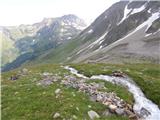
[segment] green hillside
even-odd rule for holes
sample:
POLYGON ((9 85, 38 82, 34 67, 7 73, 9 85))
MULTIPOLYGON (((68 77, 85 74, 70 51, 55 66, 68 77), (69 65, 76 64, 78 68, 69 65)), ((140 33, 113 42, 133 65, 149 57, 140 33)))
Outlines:
MULTIPOLYGON (((84 119, 89 119, 87 112, 93 110, 97 112, 100 116, 100 120, 128 120, 127 117, 118 116, 114 114, 107 116, 103 114, 108 108, 104 105, 98 102, 91 101, 88 95, 73 88, 65 85, 61 84, 63 80, 66 80, 66 76, 74 76, 70 73, 59 65, 48 64, 44 65, 40 65, 29 67, 25 66, 25 68, 19 68, 2 74, 2 120, 14 119, 19 120, 23 119, 28 120, 36 120, 34 119, 43 120, 50 120, 54 118, 55 113, 59 113, 60 115, 57 119, 84 119), (49 85, 41 84, 40 86, 39 83, 43 80, 45 80, 45 74, 48 74, 47 80, 52 76, 54 80, 58 80, 49 85), (20 75, 17 80, 10 80, 10 76, 20 75), (55 91, 60 88, 60 92, 57 97, 55 91)), ((110 74, 116 70, 120 70, 132 77, 134 81, 138 84, 145 94, 150 99, 160 106, 160 92, 159 94, 160 84, 159 65, 149 64, 122 65, 100 64, 72 64, 71 66, 79 70, 79 71, 87 76, 98 74, 110 74)), ((99 89, 100 91, 113 92, 118 96, 128 103, 132 105, 134 101, 132 95, 124 88, 104 81, 105 89, 99 89)), ((91 81, 85 81, 89 84, 93 83, 100 83, 100 80, 91 81)))

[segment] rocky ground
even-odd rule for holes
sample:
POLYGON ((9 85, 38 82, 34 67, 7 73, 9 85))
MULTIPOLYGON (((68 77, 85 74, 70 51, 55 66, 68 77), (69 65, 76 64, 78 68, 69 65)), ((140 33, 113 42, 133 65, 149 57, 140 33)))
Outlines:
MULTIPOLYGON (((87 83, 88 79, 80 78, 78 78, 72 75, 68 75, 64 77, 65 78, 60 81, 58 80, 61 79, 59 76, 55 76, 50 73, 43 73, 42 76, 43 79, 36 84, 39 85, 49 85, 54 83, 55 82, 61 82, 59 83, 65 85, 68 87, 72 87, 76 89, 81 92, 83 92, 89 95, 90 96, 90 100, 95 102, 99 102, 105 105, 106 105, 107 111, 104 112, 104 113, 106 116, 110 114, 115 114, 124 116, 128 116, 131 119, 137 120, 140 116, 138 116, 134 113, 133 108, 133 106, 127 103, 122 99, 117 96, 114 92, 107 92, 99 91, 99 89, 105 89, 105 87, 103 83, 94 83, 96 82, 91 83, 87 83)), ((91 119, 98 118, 99 118, 99 115, 94 111, 88 111, 88 114, 91 119)), ((59 89, 58 89, 54 92, 57 94, 57 98, 59 95, 61 90, 59 89)), ((54 117, 59 116, 57 113, 54 116, 54 117)))
MULTIPOLYGON (((132 94, 129 93, 126 88, 110 83, 106 81, 102 81, 97 79, 90 79, 91 75, 102 74, 109 74, 115 77, 125 77, 126 71, 130 71, 135 74, 138 70, 133 71, 133 70, 129 68, 124 70, 117 69, 117 67, 109 66, 105 66, 104 64, 99 66, 85 65, 80 65, 73 68, 75 68, 87 77, 85 78, 78 77, 58 65, 47 65, 32 67, 21 68, 14 71, 10 71, 2 74, 2 117, 4 120, 13 119, 27 119, 31 120, 40 119, 45 119, 49 120, 53 119, 66 120, 83 119, 88 120, 97 118, 101 120, 126 120, 130 119, 135 120, 141 120, 143 115, 150 114, 144 107, 139 115, 133 111, 133 105, 134 103, 132 94), (86 67, 88 69, 82 69, 86 67), (110 70, 109 72, 106 70, 110 70)), ((144 72, 144 76, 146 71, 141 71, 144 72)), ((137 75, 143 75, 142 73, 137 75)), ((144 78, 148 78, 145 75, 144 78)))

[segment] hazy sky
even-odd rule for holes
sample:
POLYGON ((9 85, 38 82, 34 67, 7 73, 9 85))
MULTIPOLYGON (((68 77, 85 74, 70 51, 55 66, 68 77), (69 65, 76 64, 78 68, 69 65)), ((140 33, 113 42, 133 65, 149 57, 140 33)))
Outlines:
POLYGON ((87 24, 89 24, 99 15, 105 10, 109 7, 114 3, 120 0, 0 0, 0 26, 7 26, 23 24, 31 24, 36 22, 40 22, 44 17, 57 17, 68 14, 74 14, 81 18, 85 20, 87 24))

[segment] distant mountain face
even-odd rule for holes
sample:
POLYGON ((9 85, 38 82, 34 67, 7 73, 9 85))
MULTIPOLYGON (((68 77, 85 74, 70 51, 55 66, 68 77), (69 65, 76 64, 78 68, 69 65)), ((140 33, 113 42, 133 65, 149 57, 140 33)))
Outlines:
MULTIPOLYGON (((160 1, 136 1, 130 0, 132 1, 122 1, 118 2, 113 5, 103 13, 88 27, 81 32, 75 37, 70 40, 64 44, 63 44, 55 49, 51 49, 43 54, 40 55, 34 59, 29 59, 28 65, 29 64, 56 63, 63 63, 94 62, 102 62, 121 63, 150 62, 159 63, 160 59, 160 54, 159 56, 160 50, 160 1)), ((48 39, 54 37, 52 38, 57 38, 56 34, 52 34, 49 28, 51 27, 46 27, 46 29, 41 29, 37 32, 36 39, 37 41, 41 41, 41 39, 37 39, 41 36, 40 38, 44 38, 48 39), (51 36, 53 37, 46 38, 46 36, 51 36)), ((9 65, 14 66, 20 63, 22 56, 9 65)), ((69 36, 60 38, 58 42, 56 41, 57 45, 62 43, 69 36)), ((38 44, 34 45, 34 49, 37 49, 38 44)), ((52 26, 58 26, 58 22, 57 24, 52 26)))
POLYGON ((86 29, 78 36, 82 44, 77 48, 75 50, 69 57, 72 62, 82 62, 86 61, 91 62, 112 62, 110 63, 117 62, 150 62, 148 61, 155 62, 160 62, 160 5, 160 1, 120 1, 112 6, 102 14, 86 29))
POLYGON ((32 25, 25 25, 4 27, 0 27, 1 34, 0 39, 2 42, 2 65, 11 62, 19 56, 24 54, 33 53, 37 55, 42 52, 49 49, 54 48, 73 38, 81 32, 86 26, 86 25, 83 20, 74 15, 66 15, 61 17, 55 18, 44 18, 42 22, 36 23, 32 25))

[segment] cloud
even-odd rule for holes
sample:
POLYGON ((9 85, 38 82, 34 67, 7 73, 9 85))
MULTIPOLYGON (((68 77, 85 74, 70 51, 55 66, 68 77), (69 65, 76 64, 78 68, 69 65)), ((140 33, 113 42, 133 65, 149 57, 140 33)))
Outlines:
POLYGON ((1 27, 3 24, 4 26, 9 25, 29 24, 30 24, 41 21, 44 17, 58 17, 67 14, 74 14, 78 16, 83 19, 89 24, 105 10, 115 2, 119 0, 4 0, 2 1, 4 2, 0 1, 0 23, 1 27))

